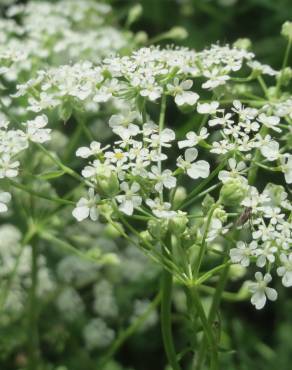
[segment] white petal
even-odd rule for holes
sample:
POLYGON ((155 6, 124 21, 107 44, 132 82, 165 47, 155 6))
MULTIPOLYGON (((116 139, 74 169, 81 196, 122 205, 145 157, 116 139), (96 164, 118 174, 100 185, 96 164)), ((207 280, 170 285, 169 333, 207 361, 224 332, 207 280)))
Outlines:
POLYGON ((89 214, 89 208, 85 206, 81 207, 77 207, 73 210, 72 215, 79 221, 81 221, 87 218, 88 218, 89 214))
POLYGON ((251 302, 256 308, 257 309, 262 309, 265 305, 266 301, 266 297, 263 291, 257 291, 256 294, 255 292, 251 298, 251 302))
POLYGON ((188 170, 187 169, 187 173, 191 178, 195 179, 200 178, 207 178, 209 175, 210 171, 210 167, 208 162, 201 160, 195 163, 194 162, 188 170))
POLYGON ((185 155, 185 160, 190 163, 194 161, 197 158, 198 154, 198 150, 195 148, 188 148, 190 149, 186 149, 185 153, 184 157, 185 155))

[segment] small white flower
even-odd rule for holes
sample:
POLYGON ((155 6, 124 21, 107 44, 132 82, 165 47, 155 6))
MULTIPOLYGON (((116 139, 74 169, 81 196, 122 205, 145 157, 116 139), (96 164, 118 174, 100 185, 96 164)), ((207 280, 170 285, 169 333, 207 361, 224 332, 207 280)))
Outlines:
POLYGON ((214 101, 210 103, 198 103, 197 108, 197 112, 201 114, 211 114, 209 115, 215 114, 219 106, 219 102, 215 101, 214 101))
POLYGON ((270 141, 266 143, 261 146, 260 147, 261 154, 269 161, 274 161, 278 159, 280 155, 279 150, 279 143, 273 140, 270 140, 270 141))
POLYGON ((28 121, 25 123, 26 127, 27 138, 32 141, 38 143, 43 143, 51 140, 51 136, 50 134, 52 130, 51 129, 47 129, 43 128, 48 124, 48 119, 46 115, 40 115, 42 116, 38 116, 33 120, 28 121))
POLYGON ((129 216, 133 214, 134 209, 140 206, 142 202, 142 197, 136 194, 140 189, 140 185, 139 184, 135 182, 129 187, 129 183, 123 182, 120 186, 121 190, 126 194, 122 195, 117 195, 116 198, 119 203, 121 203, 119 207, 120 210, 124 213, 129 216))
POLYGON ((258 116, 258 121, 262 123, 265 126, 277 132, 281 132, 282 131, 278 126, 278 125, 280 122, 280 118, 276 116, 267 116, 266 114, 262 113, 258 116))
POLYGON ((257 247, 257 242, 253 241, 248 245, 242 241, 238 241, 236 244, 236 248, 232 248, 230 251, 230 256, 232 263, 239 263, 244 267, 248 267, 250 263, 250 258, 255 255, 255 251, 257 247))
POLYGON ((0 192, 0 213, 8 212, 6 211, 8 210, 7 203, 9 203, 11 199, 11 194, 7 192, 0 192))
POLYGON ((259 267, 263 267, 265 266, 267 261, 274 263, 275 261, 275 254, 277 251, 278 250, 277 247, 271 246, 270 242, 266 242, 256 250, 257 260, 256 265, 259 267))
POLYGON ((202 87, 206 89, 213 89, 217 87, 226 83, 226 81, 230 79, 231 78, 227 75, 222 73, 218 68, 215 67, 210 71, 207 70, 203 72, 203 75, 209 80, 202 84, 202 87))
POLYGON ((198 136, 195 132, 191 131, 186 134, 186 140, 183 140, 178 142, 178 146, 180 149, 188 147, 192 147, 194 146, 201 141, 206 139, 209 135, 209 134, 206 128, 204 126, 200 131, 199 135, 198 136))
POLYGON ((174 96, 175 96, 175 102, 178 106, 189 105, 191 106, 195 104, 199 98, 199 96, 196 92, 188 91, 186 90, 190 90, 193 84, 193 80, 186 80, 179 83, 179 79, 178 78, 174 78, 173 85, 171 84, 167 84, 168 92, 174 96))
POLYGON ((76 152, 76 156, 83 158, 87 158, 91 156, 96 156, 100 154, 109 147, 109 145, 103 148, 101 148, 101 143, 94 141, 92 143, 91 141, 90 147, 80 147, 76 152))
POLYGON ((172 171, 168 169, 167 169, 162 172, 160 172, 159 168, 156 166, 152 166, 151 169, 152 172, 148 175, 150 179, 155 180, 156 183, 154 187, 157 192, 162 192, 163 188, 164 187, 168 189, 174 188, 176 185, 176 178, 172 175, 172 171))
POLYGON ((11 178, 16 177, 18 174, 18 168, 20 164, 19 161, 12 161, 10 156, 8 155, 10 154, 3 154, 1 159, 0 157, 0 178, 6 178, 4 177, 11 178))
POLYGON ((207 178, 209 175, 210 171, 210 167, 209 163, 203 160, 200 160, 196 162, 194 162, 198 155, 198 152, 196 148, 189 148, 185 150, 184 159, 181 155, 177 160, 177 165, 178 167, 183 169, 188 175, 190 177, 194 179, 203 178, 207 178))
POLYGON ((230 113, 224 114, 224 112, 223 111, 222 117, 217 117, 208 121, 208 125, 211 127, 218 125, 223 126, 230 125, 234 123, 234 121, 230 119, 232 116, 232 114, 230 113))
POLYGON ((146 203, 149 207, 155 216, 159 218, 163 218, 167 219, 175 217, 177 214, 175 211, 171 210, 171 204, 167 202, 160 202, 162 201, 158 198, 155 198, 155 200, 149 199, 146 200, 146 203))
POLYGON ((277 270, 278 275, 282 277, 282 282, 283 286, 287 287, 291 287, 292 285, 292 254, 291 252, 288 256, 282 253, 280 256, 280 260, 282 264, 282 266, 278 267, 277 270))
POLYGON ((288 184, 292 184, 292 155, 287 153, 280 157, 282 171, 283 171, 286 183, 288 184))
POLYGON ((257 309, 261 309, 265 306, 267 298, 272 301, 275 301, 277 298, 277 292, 275 289, 268 287, 268 285, 272 280, 272 276, 268 273, 264 275, 260 272, 256 272, 255 275, 256 282, 251 282, 249 288, 252 294, 251 301, 251 302, 256 308, 257 309))
POLYGON ((160 132, 160 134, 156 133, 158 134, 155 133, 150 136, 150 138, 146 138, 145 141, 149 142, 153 148, 164 147, 169 147, 171 146, 170 142, 174 140, 175 140, 175 133, 173 130, 166 128, 160 132))
POLYGON ((219 172, 218 177, 223 183, 225 183, 231 179, 237 178, 242 180, 243 182, 247 182, 246 178, 245 178, 242 176, 241 175, 242 173, 246 168, 245 162, 241 161, 237 163, 235 159, 234 158, 230 158, 228 161, 228 166, 229 164, 230 171, 223 170, 219 172))
POLYGON ((109 126, 112 128, 113 132, 120 136, 125 133, 129 135, 129 137, 134 136, 136 136, 139 132, 140 131, 138 126, 132 122, 136 121, 138 117, 136 112, 128 111, 127 111, 122 114, 118 114, 112 115, 109 121, 109 126))
POLYGON ((93 187, 88 190, 88 198, 82 197, 77 203, 76 207, 73 211, 72 213, 73 215, 79 222, 89 217, 92 221, 96 221, 98 218, 98 212, 97 203, 100 199, 98 195, 95 195, 93 187))

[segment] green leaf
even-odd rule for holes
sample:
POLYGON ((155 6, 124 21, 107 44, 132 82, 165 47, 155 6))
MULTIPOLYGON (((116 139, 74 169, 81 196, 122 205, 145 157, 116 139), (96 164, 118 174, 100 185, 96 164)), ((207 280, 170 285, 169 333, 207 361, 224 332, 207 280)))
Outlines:
POLYGON ((55 170, 57 171, 46 172, 38 175, 38 178, 44 180, 48 180, 58 178, 64 175, 66 173, 62 170, 55 170))

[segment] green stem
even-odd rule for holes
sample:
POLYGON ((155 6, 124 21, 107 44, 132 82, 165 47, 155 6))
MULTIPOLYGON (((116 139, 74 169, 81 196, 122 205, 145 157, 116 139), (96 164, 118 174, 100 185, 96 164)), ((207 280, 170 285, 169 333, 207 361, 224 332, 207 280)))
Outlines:
POLYGON ((72 205, 76 204, 72 201, 56 197, 50 197, 44 194, 45 193, 40 193, 29 188, 22 184, 16 182, 12 180, 10 180, 10 184, 16 188, 17 188, 30 194, 49 201, 61 204, 72 205))
POLYGON ((203 340, 202 340, 204 351, 207 349, 206 347, 205 338, 209 348, 208 349, 210 354, 210 370, 214 370, 218 369, 218 357, 217 344, 214 335, 212 331, 212 327, 206 315, 196 288, 190 288, 189 295, 190 293, 190 299, 192 300, 194 308, 196 311, 201 322, 203 328, 204 334, 203 340))
POLYGON ((206 241, 213 214, 217 207, 218 207, 218 203, 215 203, 211 208, 208 215, 206 223, 205 231, 204 232, 200 250, 196 265, 195 266, 194 275, 195 279, 197 277, 200 270, 201 264, 206 251, 207 244, 206 241))
MULTIPOLYGON (((256 179, 257 174, 258 170, 258 166, 256 164, 252 164, 248 172, 248 181, 249 185, 253 185, 256 179)), ((257 148, 255 152, 254 158, 253 162, 257 162, 259 161, 261 157, 261 153, 259 149, 257 148)), ((268 128, 266 126, 262 126, 262 127, 259 133, 261 136, 265 136, 268 132, 268 128)))
POLYGON ((28 341, 29 351, 28 368, 31 370, 37 370, 39 361, 39 345, 38 322, 38 303, 37 298, 38 276, 38 256, 37 239, 34 239, 31 244, 32 253, 31 266, 31 285, 29 295, 29 306, 28 319, 29 323, 28 330, 28 341))
POLYGON ((169 363, 173 370, 181 370, 180 366, 177 360, 177 357, 173 341, 171 325, 171 302, 172 282, 172 275, 168 271, 164 270, 162 275, 161 294, 162 294, 161 299, 161 324, 162 334, 164 345, 165 350, 169 363))

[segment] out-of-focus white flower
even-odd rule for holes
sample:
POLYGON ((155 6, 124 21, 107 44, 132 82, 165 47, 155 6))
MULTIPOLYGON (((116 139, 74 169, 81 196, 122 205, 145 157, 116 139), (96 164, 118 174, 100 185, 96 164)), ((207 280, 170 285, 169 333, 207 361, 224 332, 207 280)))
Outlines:
POLYGON ((278 275, 282 277, 282 282, 283 286, 287 287, 291 287, 292 285, 292 253, 290 253, 287 257, 287 255, 283 253, 282 252, 280 256, 281 266, 277 268, 277 271, 278 275))
POLYGON ((263 276, 264 275, 260 272, 256 272, 255 275, 256 282, 254 282, 250 283, 249 288, 252 294, 251 301, 251 302, 256 308, 257 309, 261 309, 265 306, 267 298, 272 301, 275 301, 277 298, 277 292, 275 289, 268 287, 268 285, 272 280, 272 276, 268 273, 267 273, 263 276))
POLYGON ((11 194, 7 192, 4 192, 0 191, 0 213, 3 213, 8 211, 7 203, 9 203, 11 199, 11 194))
POLYGON ((97 203, 100 199, 98 195, 96 195, 93 188, 88 189, 88 198, 82 197, 77 203, 76 207, 73 211, 72 213, 75 218, 79 221, 81 221, 89 217, 92 221, 96 221, 98 218, 98 212, 97 203))

